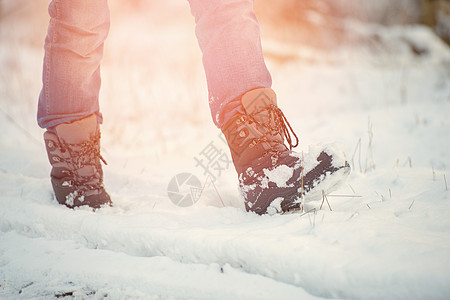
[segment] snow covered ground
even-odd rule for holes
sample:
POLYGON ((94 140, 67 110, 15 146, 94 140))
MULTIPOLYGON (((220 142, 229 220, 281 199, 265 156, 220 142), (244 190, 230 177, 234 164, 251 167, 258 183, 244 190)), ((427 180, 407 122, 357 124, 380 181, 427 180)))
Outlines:
MULTIPOLYGON (((348 26, 364 37, 377 36, 376 43, 326 51, 278 40, 263 34, 263 43, 281 107, 300 138, 300 150, 307 152, 310 145, 340 142, 353 169, 346 185, 328 197, 332 211, 326 204, 319 210, 321 203, 306 203, 306 210, 317 209, 307 214, 260 216, 244 212, 237 190, 237 180, 226 145, 211 121, 200 54, 193 32, 194 25, 186 2, 170 1, 156 10, 144 6, 138 15, 112 9, 113 21, 105 51, 101 104, 105 119, 102 129, 103 152, 108 164, 105 168, 105 183, 116 206, 93 212, 85 208, 70 210, 57 204, 53 197, 49 177, 50 168, 42 141, 42 130, 35 125, 36 101, 40 88, 42 45, 46 23, 29 20, 35 26, 3 19, 0 29, 0 138, 0 299, 302 299, 448 299, 450 295, 450 117, 450 51, 425 27, 386 28, 349 22, 348 26), (168 194, 169 182, 179 173, 193 173, 205 188, 198 202, 189 208, 173 205, 168 194), (220 158, 221 172, 210 166, 210 177, 197 161, 206 162, 205 150, 215 148, 220 158)), ((45 15, 45 5, 34 6, 36 13, 45 15)))

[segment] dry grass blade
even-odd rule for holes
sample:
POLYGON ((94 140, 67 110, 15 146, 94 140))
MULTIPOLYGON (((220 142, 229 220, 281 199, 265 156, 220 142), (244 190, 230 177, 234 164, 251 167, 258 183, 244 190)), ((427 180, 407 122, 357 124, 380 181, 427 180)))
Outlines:
POLYGON ((303 207, 304 201, 304 155, 302 150, 302 158, 301 162, 302 166, 301 184, 301 212, 305 211, 304 210, 304 205, 303 207))
POLYGON ((210 176, 210 180, 218 197, 223 207, 225 207, 225 205, 222 198, 219 193, 217 188, 212 180, 212 179, 210 176))
POLYGON ((331 212, 332 211, 333 211, 329 202, 327 196, 324 191, 323 189, 322 192, 322 202, 320 206, 320 210, 321 210, 325 201, 326 201, 328 206, 331 212))
POLYGON ((359 156, 358 154, 359 160, 358 158, 360 172, 362 173, 361 158, 361 138, 359 138, 358 142, 355 148, 354 152, 352 156, 352 169, 355 169, 354 160, 355 156, 358 150, 359 156))
POLYGON ((304 212, 299 216, 301 217, 312 212, 316 213, 314 212, 316 212, 316 208, 312 208, 314 209, 311 209, 305 212, 304 212))
POLYGON ((334 194, 330 194, 326 196, 329 197, 344 197, 355 198, 359 198, 363 196, 359 195, 342 195, 334 194))
POLYGON ((323 206, 325 199, 325 195, 323 189, 322 191, 322 201, 319 209, 321 210, 323 206))
POLYGON ((216 187, 212 178, 210 175, 207 175, 205 182, 201 190, 199 196, 198 194, 198 198, 199 200, 201 196, 207 185, 208 181, 211 183, 221 203, 224 208, 225 206, 225 205, 222 198, 219 193, 217 188, 216 187))

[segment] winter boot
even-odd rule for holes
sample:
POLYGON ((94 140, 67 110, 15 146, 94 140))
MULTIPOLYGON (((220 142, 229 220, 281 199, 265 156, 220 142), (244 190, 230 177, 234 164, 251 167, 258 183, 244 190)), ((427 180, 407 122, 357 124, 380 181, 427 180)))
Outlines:
MULTIPOLYGON (((273 90, 268 88, 259 88, 243 94, 240 100, 246 114, 237 113, 223 126, 222 130, 227 140, 231 152, 234 165, 238 175, 240 191, 244 199, 246 210, 259 214, 283 212, 300 209, 302 195, 311 192, 334 173, 340 173, 346 177, 350 170, 349 165, 345 160, 340 160, 338 164, 333 158, 335 152, 325 150, 318 154, 314 162, 310 163, 308 172, 304 172, 301 155, 290 150, 298 145, 298 139, 281 110, 277 107, 276 96, 273 90)), ((323 187, 327 193, 338 184, 340 180, 329 180, 328 184, 323 187)))
POLYGON ((86 205, 96 209, 106 204, 111 206, 111 200, 103 185, 103 173, 100 159, 106 164, 100 153, 100 133, 95 115, 89 117, 69 124, 61 124, 55 127, 56 134, 49 131, 44 132, 44 138, 49 161, 52 166, 51 175, 51 182, 58 202, 71 208, 86 205))

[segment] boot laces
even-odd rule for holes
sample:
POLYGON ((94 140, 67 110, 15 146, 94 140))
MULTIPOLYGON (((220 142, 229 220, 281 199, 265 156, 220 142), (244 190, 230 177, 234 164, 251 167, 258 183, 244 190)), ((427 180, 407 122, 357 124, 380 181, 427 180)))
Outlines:
POLYGON ((68 172, 72 179, 73 183, 77 188, 79 195, 84 195, 85 192, 89 190, 100 190, 103 186, 102 179, 99 170, 101 167, 100 163, 97 158, 107 165, 105 160, 100 153, 100 133, 98 133, 89 140, 79 144, 60 143, 61 152, 69 151, 69 157, 63 160, 70 166, 68 172), (86 166, 93 166, 95 171, 92 175, 85 176, 80 174, 79 170, 86 166))
POLYGON ((259 141, 274 143, 273 142, 279 143, 285 146, 284 141, 285 137, 289 146, 289 150, 298 146, 299 142, 298 136, 296 134, 293 130, 290 124, 282 111, 275 104, 270 104, 270 105, 262 109, 251 114, 250 117, 258 124, 263 127, 267 129, 267 130, 261 138, 258 138, 259 141), (280 134, 282 138, 281 140, 270 138, 270 136, 274 136, 280 134), (267 114, 260 114, 264 112, 267 112, 267 114), (295 138, 295 143, 293 139, 293 138, 295 138), (260 120, 258 123, 258 119, 260 120))

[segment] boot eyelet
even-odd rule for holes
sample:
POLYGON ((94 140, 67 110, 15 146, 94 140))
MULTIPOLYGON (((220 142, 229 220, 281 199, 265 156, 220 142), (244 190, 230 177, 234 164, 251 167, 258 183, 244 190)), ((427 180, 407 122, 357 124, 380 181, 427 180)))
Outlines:
POLYGON ((58 162, 60 162, 60 158, 55 156, 51 158, 53 159, 51 160, 58 162))
POLYGON ((246 134, 244 130, 241 130, 239 134, 240 137, 245 137, 246 135, 246 134))

